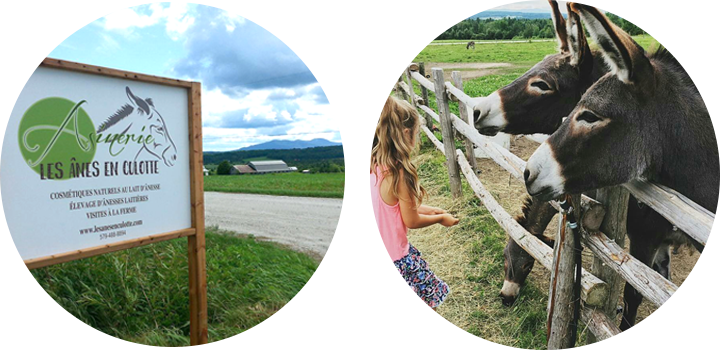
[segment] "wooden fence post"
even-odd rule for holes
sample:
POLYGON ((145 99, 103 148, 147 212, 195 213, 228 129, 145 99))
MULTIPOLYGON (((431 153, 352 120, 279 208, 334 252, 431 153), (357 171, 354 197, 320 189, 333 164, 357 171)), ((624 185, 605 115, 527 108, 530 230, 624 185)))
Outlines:
MULTIPOLYGON (((421 84, 420 84, 423 101, 425 101, 425 105, 428 106, 428 91, 426 87, 421 84)), ((425 117, 426 121, 426 125, 431 131, 432 129, 433 120, 432 118, 428 113, 423 110, 423 113, 425 117)), ((425 76, 425 67, 424 62, 420 62, 419 65, 419 72, 424 78, 425 76)))
MULTIPOLYGON (((478 168, 474 150, 474 145, 472 141, 467 137, 463 137, 466 151, 465 153, 468 160, 472 168, 477 175, 478 172, 478 168)), ((472 127, 475 123, 471 120, 471 116, 468 112, 468 108, 462 100, 458 100, 458 105, 460 116, 460 118, 466 122, 472 127)), ((458 71, 453 71, 451 76, 455 87, 462 91, 463 89, 463 84, 460 72, 458 71)))
POLYGON ((409 93, 409 97, 411 105, 415 108, 417 108, 416 102, 415 99, 415 95, 410 71, 410 67, 407 67, 405 71, 405 77, 407 81, 408 89, 409 93))
POLYGON ((449 180, 452 194, 454 198, 458 198, 462 196, 462 191, 460 179, 459 168, 455 151, 454 130, 449 108, 448 98, 445 91, 444 78, 444 74, 442 69, 437 67, 432 69, 436 99, 440 121, 444 147, 444 152, 447 160, 449 180))
POLYGON ((395 67, 395 62, 398 62, 397 50, 393 49, 390 53, 390 67, 392 67, 393 73, 393 82, 395 85, 395 90, 396 94, 403 97, 403 99, 407 100, 407 95, 400 86, 400 78, 402 78, 400 75, 400 70, 395 67))
MULTIPOLYGON (((606 209, 604 219, 600 227, 600 231, 616 242, 620 247, 624 247, 626 232, 629 192, 622 185, 598 190, 596 200, 603 204, 606 209)), ((624 280, 612 269, 606 266, 598 257, 594 255, 591 271, 594 275, 606 282, 608 289, 608 296, 604 303, 597 308, 611 320, 616 321, 617 307, 620 294, 624 286, 624 280)), ((588 338, 589 343, 597 341, 594 335, 590 334, 588 338)))
MULTIPOLYGON (((553 268, 551 272, 550 287, 548 302, 548 349, 562 349, 571 347, 571 324, 573 317, 574 306, 573 291, 573 285, 575 274, 574 246, 575 238, 570 227, 564 227, 561 223, 555 240, 553 268)), ((572 200, 578 222, 581 222, 580 211, 580 195, 573 195, 572 200)))

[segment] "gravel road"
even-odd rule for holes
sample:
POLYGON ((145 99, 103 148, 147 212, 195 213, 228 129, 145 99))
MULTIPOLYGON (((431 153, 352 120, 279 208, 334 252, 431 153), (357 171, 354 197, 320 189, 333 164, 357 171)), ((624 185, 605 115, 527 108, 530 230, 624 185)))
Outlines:
POLYGON ((211 226, 216 225, 221 229, 229 230, 244 234, 250 234, 286 245, 300 251, 309 252, 324 257, 336 229, 342 205, 342 199, 276 196, 231 193, 205 192, 205 207, 206 225, 211 226))

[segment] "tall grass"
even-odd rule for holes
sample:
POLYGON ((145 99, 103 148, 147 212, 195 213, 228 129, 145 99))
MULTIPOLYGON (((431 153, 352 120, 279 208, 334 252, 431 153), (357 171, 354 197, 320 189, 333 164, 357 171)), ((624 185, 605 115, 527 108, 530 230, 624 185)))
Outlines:
POLYGON ((276 195, 294 196, 338 198, 343 198, 344 188, 344 173, 324 173, 306 174, 295 172, 291 173, 283 173, 256 175, 220 175, 208 176, 204 178, 204 190, 209 191, 276 195))
MULTIPOLYGON (((50 296, 75 317, 100 331, 125 340, 155 346, 189 346, 189 314, 187 242, 184 238, 169 241, 34 270, 33 275, 50 296)), ((209 341, 216 341, 241 333, 268 318, 287 303, 307 282, 317 267, 317 261, 307 255, 289 250, 269 242, 260 242, 251 237, 237 237, 210 227, 207 231, 207 264, 209 341)))

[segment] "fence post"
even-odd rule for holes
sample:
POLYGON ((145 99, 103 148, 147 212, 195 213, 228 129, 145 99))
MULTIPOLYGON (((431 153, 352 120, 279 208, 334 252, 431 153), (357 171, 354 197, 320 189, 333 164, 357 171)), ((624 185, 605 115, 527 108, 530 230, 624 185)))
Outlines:
POLYGON ((390 53, 390 67, 392 67, 393 73, 393 82, 395 85, 395 90, 398 95, 403 97, 407 101, 407 95, 400 86, 400 78, 403 78, 399 75, 401 74, 399 69, 395 68, 395 62, 399 62, 397 55, 397 50, 393 49, 390 53))
MULTIPOLYGON (((474 144, 467 137, 463 137, 466 151, 465 152, 467 158, 473 170, 477 174, 478 172, 478 168, 474 150, 474 144)), ((474 121, 470 119, 472 119, 471 114, 468 113, 468 108, 463 101, 458 100, 458 106, 459 110, 460 118, 466 122, 471 126, 474 126, 474 121)), ((462 91, 463 89, 463 84, 460 71, 453 71, 451 76, 455 87, 462 91)))
POLYGON ((454 198, 459 198, 462 194, 461 184, 460 180, 459 167, 455 150, 454 131, 450 114, 448 99, 445 89, 443 69, 435 67, 432 71, 439 118, 440 118, 441 130, 447 164, 451 192, 454 198))
POLYGON ((410 97, 409 95, 411 105, 415 108, 417 108, 417 107, 415 99, 415 95, 412 80, 410 68, 409 66, 405 71, 405 78, 406 78, 410 97))
MULTIPOLYGON (((569 348, 571 344, 571 324, 573 317, 574 306, 573 299, 573 285, 575 274, 574 246, 575 238, 569 226, 565 228, 560 224, 555 241, 553 267, 551 274, 548 303, 548 349, 560 349, 569 348)), ((576 215, 578 222, 581 222, 580 211, 580 195, 572 195, 572 202, 577 210, 576 215)))
MULTIPOLYGON (((629 191, 621 186, 615 186, 598 190, 596 200, 603 204, 607 210, 603 221, 600 227, 600 231, 616 242, 620 247, 624 247, 626 232, 629 191)), ((608 289, 608 296, 604 304, 600 305, 598 309, 605 313, 608 318, 613 321, 617 320, 617 307, 620 294, 624 286, 623 279, 613 270, 605 265, 598 257, 594 256, 591 271, 594 275, 606 282, 608 289)), ((588 343, 595 342, 596 340, 593 334, 589 334, 588 343)))
MULTIPOLYGON (((421 83, 421 86, 420 84, 423 101, 425 101, 425 106, 429 106, 428 93, 427 88, 425 88, 421 83)), ((428 129, 432 130, 433 119, 427 112, 423 111, 426 121, 426 125, 428 129)), ((424 62, 420 62, 419 65, 419 74, 425 77, 425 67, 424 62)))

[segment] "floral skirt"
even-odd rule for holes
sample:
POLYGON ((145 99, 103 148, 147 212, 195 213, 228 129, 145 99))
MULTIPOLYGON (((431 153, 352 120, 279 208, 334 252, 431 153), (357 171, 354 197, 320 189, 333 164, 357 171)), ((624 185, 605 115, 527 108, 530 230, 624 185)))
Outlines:
POLYGON ((447 284, 437 277, 428 267, 427 262, 420 257, 420 252, 411 245, 408 254, 397 260, 383 264, 370 264, 370 316, 375 321, 381 314, 387 323, 399 322, 402 317, 401 306, 409 308, 411 313, 413 306, 418 305, 429 310, 442 304, 450 291, 447 284))

